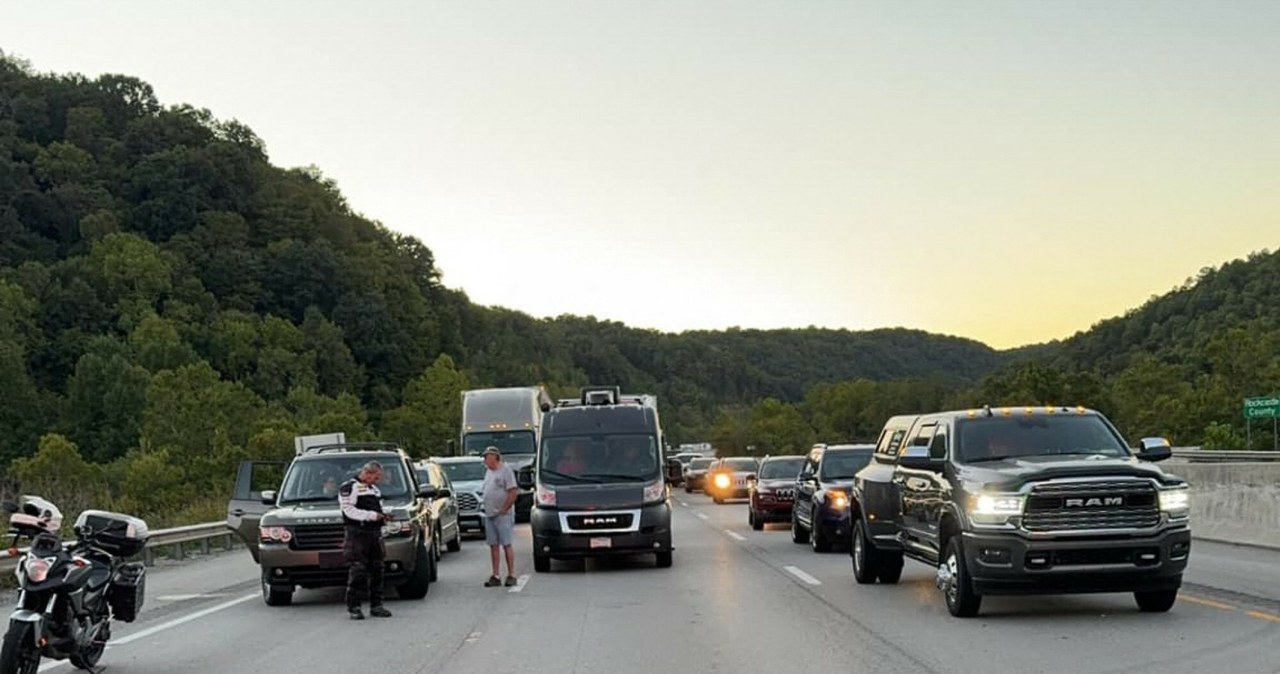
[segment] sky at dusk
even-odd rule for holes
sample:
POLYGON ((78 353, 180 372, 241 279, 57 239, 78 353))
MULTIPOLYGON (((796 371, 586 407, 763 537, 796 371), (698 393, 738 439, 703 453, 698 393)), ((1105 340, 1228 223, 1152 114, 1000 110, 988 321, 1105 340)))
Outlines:
POLYGON ((355 211, 427 243, 447 283, 480 304, 508 306, 537 316, 588 315, 666 331, 744 327, 914 328, 968 337, 1002 348, 1066 337, 1171 289, 1199 271, 1280 242, 1280 2, 536 2, 150 2, 112 1, 0 3, 0 49, 43 72, 134 75, 152 84, 162 104, 190 104, 245 123, 265 141, 272 163, 287 167, 313 165, 335 180, 355 211))

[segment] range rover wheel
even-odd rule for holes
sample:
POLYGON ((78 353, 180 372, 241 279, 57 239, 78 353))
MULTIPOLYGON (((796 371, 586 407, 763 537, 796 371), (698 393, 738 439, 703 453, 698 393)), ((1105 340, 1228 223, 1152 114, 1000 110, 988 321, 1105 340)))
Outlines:
POLYGON ((1176 601, 1178 590, 1175 589, 1171 590, 1167 590, 1140 592, 1134 592, 1136 602, 1141 612, 1167 612, 1172 608, 1176 601))
POLYGON ((293 589, 290 585, 284 587, 273 585, 268 581, 268 570, 263 568, 261 582, 263 599, 265 604, 269 606, 287 606, 292 603, 293 589))
POLYGON ((860 584, 870 584, 874 583, 878 574, 878 553, 867 539, 861 517, 855 519, 851 537, 851 560, 856 582, 860 584))
POLYGON ((809 532, 801 527, 795 512, 793 510, 791 521, 791 536, 794 543, 801 544, 809 542, 809 532))
POLYGON ((406 582, 397 587, 399 594, 402 599, 419 600, 425 598, 429 591, 432 579, 435 562, 433 555, 424 545, 419 544, 415 557, 415 564, 413 574, 406 582))
POLYGON ((670 568, 673 563, 673 552, 669 550, 667 551, 662 551, 655 553, 655 562, 656 568, 670 568))
POLYGON ((551 558, 548 556, 535 553, 534 556, 534 566, 535 572, 542 573, 550 572, 551 568, 551 558))
POLYGON ((938 569, 937 582, 943 593, 948 610, 954 617, 972 617, 978 614, 981 603, 981 596, 974 592, 963 554, 960 536, 956 535, 949 539, 945 553, 938 569))

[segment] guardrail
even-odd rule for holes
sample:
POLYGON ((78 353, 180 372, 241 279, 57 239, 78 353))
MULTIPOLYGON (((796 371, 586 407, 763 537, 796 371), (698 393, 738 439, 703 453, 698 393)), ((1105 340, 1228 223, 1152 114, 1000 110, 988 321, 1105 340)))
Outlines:
POLYGON ((1195 463, 1265 462, 1280 461, 1280 452, 1274 451, 1217 450, 1204 450, 1197 448, 1174 448, 1173 457, 1195 463))
MULTIPOLYGON (((233 546, 236 533, 227 527, 225 520, 152 531, 141 555, 144 565, 153 566, 157 549, 168 548, 169 557, 180 560, 185 554, 184 543, 201 542, 201 552, 208 555, 211 551, 213 539, 222 539, 222 548, 230 550, 233 546)), ((12 571, 16 567, 18 557, 28 550, 11 548, 6 550, 0 550, 0 572, 12 571)))

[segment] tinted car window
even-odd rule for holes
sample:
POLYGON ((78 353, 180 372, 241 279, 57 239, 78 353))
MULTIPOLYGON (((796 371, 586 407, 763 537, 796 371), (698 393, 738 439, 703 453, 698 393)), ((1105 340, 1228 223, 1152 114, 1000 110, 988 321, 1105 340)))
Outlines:
POLYGON ((868 450, 848 451, 828 450, 822 463, 820 476, 825 479, 844 479, 853 478, 857 472, 867 465, 871 459, 872 451, 868 450))
POLYGON ((755 471, 759 468, 756 461, 752 459, 729 459, 724 461, 721 467, 727 470, 737 472, 746 472, 755 471))
POLYGON ((804 464, 805 459, 802 457, 798 457, 791 459, 776 459, 767 461, 762 464, 759 477, 762 479, 773 479, 794 478, 798 475, 804 464))
POLYGON ((442 462, 440 465, 449 476, 452 481, 476 481, 483 480, 485 476, 486 468, 482 461, 467 461, 463 462, 442 462))
POLYGON ((709 468, 714 459, 708 458, 695 458, 689 462, 688 467, 692 470, 705 470, 709 468))

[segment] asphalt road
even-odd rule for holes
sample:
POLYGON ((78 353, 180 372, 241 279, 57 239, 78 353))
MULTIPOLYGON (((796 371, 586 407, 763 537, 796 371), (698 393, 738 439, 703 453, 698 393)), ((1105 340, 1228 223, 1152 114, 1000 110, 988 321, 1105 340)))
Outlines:
MULTIPOLYGON (((1130 594, 986 599, 978 619, 950 618, 932 581, 932 570, 909 560, 900 585, 856 586, 846 552, 818 554, 792 543, 784 525, 751 532, 743 504, 713 505, 706 497, 677 492, 675 567, 659 571, 647 557, 617 562, 557 563, 550 574, 532 574, 527 527, 519 526, 518 555, 522 584, 516 588, 483 588, 488 554, 481 541, 467 540, 461 553, 446 553, 439 580, 424 601, 390 601, 393 619, 353 622, 346 619, 340 590, 299 591, 292 607, 269 608, 260 601, 254 565, 243 550, 152 572, 145 612, 136 624, 119 626, 103 662, 110 672, 171 673, 462 672, 752 672, 826 669, 847 672, 1160 672, 1280 673, 1280 553, 1196 542, 1182 599, 1169 614, 1138 614, 1130 594)), ((69 672, 68 666, 50 662, 40 671, 69 672)))

